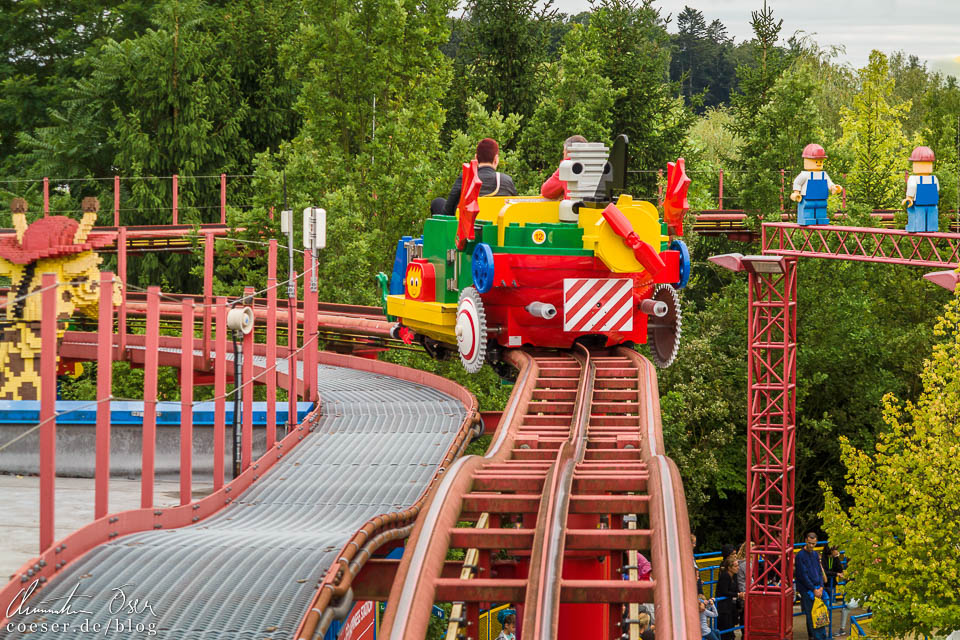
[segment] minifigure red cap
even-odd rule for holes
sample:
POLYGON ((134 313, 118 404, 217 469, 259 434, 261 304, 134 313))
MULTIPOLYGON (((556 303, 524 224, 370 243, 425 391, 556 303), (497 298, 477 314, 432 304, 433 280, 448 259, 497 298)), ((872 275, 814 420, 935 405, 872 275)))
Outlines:
POLYGON ((908 160, 912 162, 933 162, 935 158, 934 152, 928 146, 919 146, 914 148, 908 160))
POLYGON ((61 216, 50 216, 35 220, 24 232, 22 243, 18 243, 16 236, 12 236, 0 238, 0 257, 16 264, 27 264, 36 260, 46 258, 61 257, 99 248, 112 244, 112 237, 108 234, 92 235, 84 242, 75 245, 73 240, 79 225, 76 220, 61 216))
POLYGON ((821 145, 814 143, 810 143, 804 147, 802 154, 802 158, 809 159, 826 159, 826 154, 824 149, 821 145))
POLYGON ((499 146, 496 140, 489 138, 484 138, 477 144, 476 155, 478 163, 492 163, 499 152, 499 146))

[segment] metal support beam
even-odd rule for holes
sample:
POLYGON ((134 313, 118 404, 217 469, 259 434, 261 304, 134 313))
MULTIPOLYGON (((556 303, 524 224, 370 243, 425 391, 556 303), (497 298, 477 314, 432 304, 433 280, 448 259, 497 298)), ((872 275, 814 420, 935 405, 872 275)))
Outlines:
POLYGON ((781 640, 792 637, 793 589, 793 552, 796 426, 796 382, 797 272, 795 259, 782 260, 782 273, 749 268, 748 330, 747 521, 746 537, 748 542, 745 640, 781 640))

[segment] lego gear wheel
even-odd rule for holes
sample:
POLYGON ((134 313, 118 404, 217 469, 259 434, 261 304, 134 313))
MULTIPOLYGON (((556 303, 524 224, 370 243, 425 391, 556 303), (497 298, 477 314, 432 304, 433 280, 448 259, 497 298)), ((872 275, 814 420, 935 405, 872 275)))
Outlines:
POLYGON ((648 327, 648 343, 654 363, 661 368, 669 367, 675 359, 679 346, 682 330, 682 317, 679 298, 675 288, 668 284, 658 284, 653 292, 652 299, 666 303, 668 307, 667 313, 662 317, 651 317, 648 327))
POLYGON ((487 349, 487 329, 484 308, 480 295, 474 287, 466 287, 459 296, 455 328, 458 349, 463 366, 468 373, 477 373, 482 367, 484 363, 487 349))

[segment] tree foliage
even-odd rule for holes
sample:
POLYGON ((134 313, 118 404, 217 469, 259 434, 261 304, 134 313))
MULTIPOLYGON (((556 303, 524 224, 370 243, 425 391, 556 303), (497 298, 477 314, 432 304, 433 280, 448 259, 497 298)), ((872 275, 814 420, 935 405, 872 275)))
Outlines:
POLYGON ((960 298, 954 298, 946 307, 934 330, 938 340, 921 373, 923 389, 916 402, 902 402, 892 395, 883 397, 883 421, 888 429, 880 434, 874 452, 854 446, 846 437, 840 440, 850 506, 843 509, 842 500, 828 483, 822 485, 826 498, 823 514, 825 526, 833 541, 842 541, 849 559, 847 592, 867 599, 874 611, 873 627, 880 633, 899 636, 942 634, 956 627, 960 616, 960 606, 955 597, 960 588, 960 485, 955 481, 960 471, 960 298))
POLYGON ((735 66, 733 52, 733 40, 728 34, 725 25, 717 19, 707 24, 701 11, 687 6, 677 16, 678 33, 672 37, 673 51, 670 67, 670 78, 679 81, 682 93, 688 102, 696 100, 699 108, 715 107, 727 103, 735 78, 735 66))
MULTIPOLYGON (((667 21, 653 5, 653 0, 592 0, 593 12, 587 29, 588 37, 597 49, 602 60, 601 71, 615 88, 624 87, 628 90, 614 101, 612 113, 612 134, 627 134, 631 145, 631 161, 634 167, 647 169, 662 168, 681 153, 684 146, 686 133, 694 118, 678 96, 678 86, 669 80, 670 44, 666 29, 667 21)), ((638 188, 650 194, 654 184, 652 174, 645 174, 638 179, 638 188)))
POLYGON ((540 68, 546 62, 556 11, 552 7, 553 0, 542 3, 537 0, 469 0, 465 8, 469 18, 465 48, 470 66, 473 89, 486 95, 487 99, 485 106, 489 109, 529 117, 536 106, 540 92, 540 68))
POLYGON ((800 168, 800 151, 809 142, 823 139, 819 112, 815 105, 816 81, 808 65, 800 64, 783 71, 768 92, 768 99, 754 116, 752 128, 745 134, 741 152, 741 165, 752 184, 743 186, 742 202, 749 215, 779 213, 781 205, 790 206, 791 202, 781 202, 783 185, 789 185, 800 168), (777 167, 784 169, 784 175, 777 171, 777 167))
POLYGON ((841 107, 841 123, 843 134, 839 142, 845 156, 850 189, 857 199, 875 208, 895 207, 903 193, 903 171, 907 169, 908 141, 903 132, 903 122, 911 108, 911 101, 897 102, 894 97, 895 79, 890 76, 887 58, 883 53, 873 50, 867 66, 858 71, 859 91, 853 96, 852 107, 841 107))
POLYGON ((291 209, 298 211, 307 206, 324 206, 328 211, 328 242, 339 250, 321 253, 321 297, 349 302, 375 303, 372 275, 390 265, 398 237, 417 232, 428 211, 430 194, 438 189, 440 158, 439 132, 443 122, 443 110, 436 98, 450 82, 450 64, 439 48, 449 35, 446 16, 453 6, 452 0, 421 2, 412 0, 313 3, 305 7, 306 18, 283 55, 291 71, 303 84, 296 108, 304 121, 298 136, 274 154, 260 156, 256 180, 257 202, 264 207, 283 201, 286 188, 291 209))
POLYGON ((626 88, 614 88, 612 81, 601 73, 602 56, 587 40, 586 30, 579 25, 574 25, 565 38, 559 63, 546 68, 544 84, 548 87, 542 96, 519 141, 519 150, 524 162, 524 171, 533 175, 520 177, 519 184, 531 191, 537 190, 544 177, 553 171, 561 158, 563 142, 570 135, 579 134, 592 141, 610 142, 612 138, 612 109, 615 101, 628 93, 626 88))

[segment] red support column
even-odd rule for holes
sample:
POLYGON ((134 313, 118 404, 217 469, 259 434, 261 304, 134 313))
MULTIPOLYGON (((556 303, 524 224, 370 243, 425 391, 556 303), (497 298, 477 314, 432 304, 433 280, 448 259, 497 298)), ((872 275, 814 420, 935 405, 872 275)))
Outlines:
POLYGON ((114 226, 119 228, 120 224, 119 220, 120 198, 120 176, 114 176, 114 226))
POLYGON ((142 463, 141 508, 151 508, 153 504, 156 433, 157 391, 159 340, 160 290, 158 286, 148 287, 146 324, 144 374, 144 403, 142 437, 142 463))
POLYGON ((178 225, 178 175, 174 174, 172 177, 172 225, 178 225))
POLYGON ((290 353, 288 360, 288 428, 292 430, 297 424, 297 364, 298 358, 296 353, 297 349, 297 274, 295 270, 290 274, 293 296, 288 298, 288 346, 290 353))
POLYGON ((192 407, 193 401, 193 345, 194 303, 192 299, 187 299, 182 302, 181 325, 181 368, 180 372, 181 394, 180 449, 180 504, 185 505, 191 503, 192 493, 192 467, 193 423, 192 407))
MULTIPOLYGON (((250 465, 252 460, 253 398, 255 386, 253 380, 254 330, 244 335, 242 349, 243 353, 242 374, 244 387, 242 394, 242 416, 241 471, 245 471, 250 465)), ((250 306, 254 306, 253 300, 254 288, 249 286, 244 288, 244 295, 250 306)))
POLYGON ((121 301, 119 309, 118 325, 120 358, 125 359, 126 338, 127 330, 127 310, 126 306, 127 296, 127 252, 126 227, 120 227, 118 233, 117 245, 118 257, 118 275, 121 286, 121 301))
POLYGON ((109 272, 101 272, 98 317, 97 373, 97 396, 95 486, 95 520, 104 517, 109 511, 110 445, 111 433, 110 399, 112 394, 112 361, 113 331, 112 327, 113 317, 112 295, 115 275, 109 272))
POLYGON ((268 257, 266 347, 266 386, 267 408, 266 443, 267 450, 273 449, 276 441, 276 405, 277 383, 276 370, 277 348, 276 340, 277 330, 277 239, 270 239, 268 257))
POLYGON ((315 276, 316 262, 313 257, 312 252, 308 250, 304 254, 304 325, 304 337, 303 376, 305 392, 304 398, 309 401, 314 401, 316 386, 315 382, 316 370, 314 355, 317 351, 316 339, 317 333, 317 322, 316 311, 318 294, 313 285, 315 276))
POLYGON ((40 370, 41 378, 41 397, 39 438, 40 452, 40 515, 39 552, 42 553, 52 545, 54 540, 55 502, 56 398, 57 338, 57 299, 59 294, 56 275, 51 273, 43 273, 41 281, 42 285, 41 354, 40 370))
POLYGON ((745 618, 746 622, 746 640, 781 640, 792 637, 793 585, 793 552, 796 424, 796 313, 797 271, 795 258, 784 260, 785 273, 779 274, 749 273, 748 361, 747 510, 748 569, 745 618))
POLYGON ((224 225, 226 224, 226 174, 222 173, 220 176, 220 223, 224 225))
POLYGON ((718 209, 723 210, 723 187, 724 185, 723 180, 724 174, 722 169, 719 170, 718 193, 718 209))
POLYGON ((206 363, 210 362, 211 325, 212 313, 211 305, 213 300, 212 296, 213 284, 214 254, 214 238, 212 233, 206 233, 204 240, 204 278, 203 282, 204 306, 204 310, 203 317, 204 321, 203 332, 203 357, 202 362, 206 363))
POLYGON ((49 178, 44 176, 43 181, 43 216, 45 217, 49 216, 49 178))
POLYGON ((227 307, 226 298, 217 297, 215 313, 217 329, 215 347, 214 381, 215 407, 214 444, 214 458, 213 462, 214 476, 214 492, 222 488, 224 479, 225 436, 226 368, 227 331, 226 324, 227 307))

